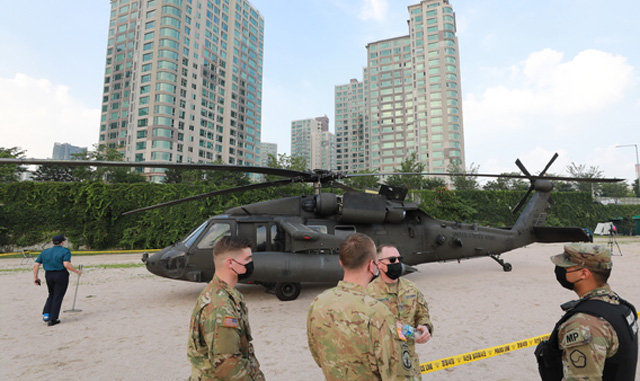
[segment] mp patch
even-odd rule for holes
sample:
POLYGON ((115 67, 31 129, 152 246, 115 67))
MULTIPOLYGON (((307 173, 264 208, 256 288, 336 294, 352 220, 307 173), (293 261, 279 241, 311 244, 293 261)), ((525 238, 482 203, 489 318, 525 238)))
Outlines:
POLYGON ((570 353, 569 358, 573 366, 577 368, 584 368, 586 365, 586 359, 587 361, 585 354, 578 350, 574 350, 570 353))
POLYGON ((591 342, 591 337, 590 332, 587 328, 581 327, 572 330, 568 332, 564 335, 560 344, 560 348, 564 349, 582 345, 591 342))

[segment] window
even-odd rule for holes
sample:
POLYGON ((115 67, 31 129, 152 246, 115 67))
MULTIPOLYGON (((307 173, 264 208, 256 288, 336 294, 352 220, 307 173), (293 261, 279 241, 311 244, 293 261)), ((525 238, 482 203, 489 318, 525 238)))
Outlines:
POLYGON ((198 249, 212 249, 215 244, 218 240, 224 236, 231 236, 231 225, 224 223, 213 223, 209 228, 200 241, 197 246, 198 249))

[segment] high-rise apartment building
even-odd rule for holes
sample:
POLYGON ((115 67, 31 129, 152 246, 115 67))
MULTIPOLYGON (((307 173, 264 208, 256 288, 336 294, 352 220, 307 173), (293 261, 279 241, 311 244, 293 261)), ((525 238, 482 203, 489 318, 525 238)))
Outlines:
POLYGON ((54 145, 52 155, 52 159, 57 160, 70 160, 74 158, 72 155, 76 154, 85 153, 87 152, 87 147, 82 147, 74 146, 67 143, 59 143, 55 142, 54 145))
POLYGON ((365 125, 365 113, 364 90, 363 83, 355 79, 351 79, 349 84, 339 85, 335 86, 335 124, 336 146, 336 169, 341 171, 354 172, 361 171, 369 168, 370 139, 369 132, 365 125))
MULTIPOLYGON (((378 171, 393 172, 405 158, 414 153, 426 170, 437 172, 446 171, 450 163, 465 167, 459 58, 455 16, 448 0, 425 0, 409 7, 409 34, 374 42, 367 45, 367 65, 363 72, 364 112, 364 140, 370 133, 369 156, 369 168, 378 171)), ((339 136, 342 140, 339 148, 343 167, 345 157, 352 158, 359 152, 344 141, 345 136, 339 136)), ((336 116, 340 105, 345 102, 336 95, 336 116)), ((344 117, 341 121, 336 117, 336 131, 344 125, 344 117)))
MULTIPOLYGON (((210 162, 221 159, 223 163, 243 165, 257 165, 260 159, 258 146, 261 138, 262 72, 264 19, 247 0, 111 0, 111 8, 100 131, 100 143, 120 149, 128 161, 210 162)), ((154 180, 160 180, 162 173, 157 170, 148 174, 154 180)))
POLYGON ((332 170, 336 169, 335 163, 336 151, 336 142, 335 135, 329 132, 329 120, 327 116, 293 121, 291 124, 291 157, 301 157, 305 159, 307 169, 323 169, 332 170))
POLYGON ((277 147, 277 143, 260 142, 260 166, 264 166, 264 167, 268 166, 269 161, 269 157, 272 156, 276 159, 278 158, 277 147))

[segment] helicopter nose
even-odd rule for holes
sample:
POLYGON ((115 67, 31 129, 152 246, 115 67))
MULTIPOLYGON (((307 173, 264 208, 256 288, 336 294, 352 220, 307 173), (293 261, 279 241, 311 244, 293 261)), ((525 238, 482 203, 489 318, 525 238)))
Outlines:
POLYGON ((149 271, 154 274, 164 277, 179 279, 184 275, 188 260, 185 251, 179 249, 174 247, 168 247, 158 252, 151 256, 143 254, 142 259, 149 271))
POLYGON ((416 272, 419 270, 417 268, 403 263, 402 266, 402 275, 404 275, 416 272))

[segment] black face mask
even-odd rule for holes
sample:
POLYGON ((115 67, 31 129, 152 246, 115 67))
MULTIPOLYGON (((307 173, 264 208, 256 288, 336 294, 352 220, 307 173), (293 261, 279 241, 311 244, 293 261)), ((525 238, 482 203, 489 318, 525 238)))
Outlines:
POLYGON ((556 277, 557 281, 559 282, 561 286, 569 290, 573 290, 574 288, 574 283, 570 282, 566 279, 566 276, 567 272, 565 267, 556 266, 554 270, 556 277))
POLYGON ((402 265, 399 261, 395 263, 389 264, 387 266, 387 271, 385 272, 386 276, 393 280, 398 279, 402 274, 402 265))
POLYGON ((251 261, 243 265, 245 268, 245 273, 241 274, 237 274, 238 276, 238 280, 242 280, 247 278, 253 273, 254 267, 253 261, 251 261))

